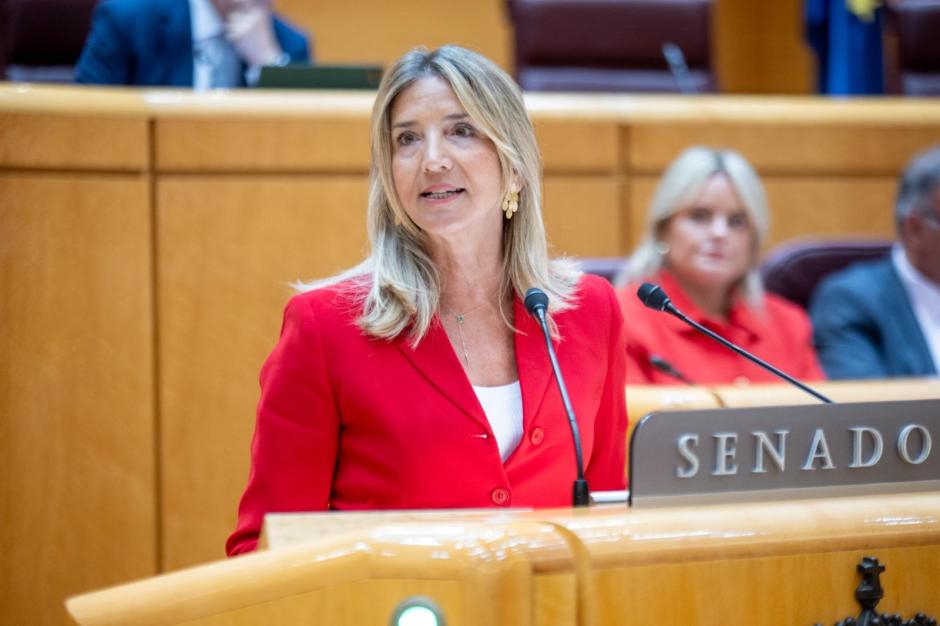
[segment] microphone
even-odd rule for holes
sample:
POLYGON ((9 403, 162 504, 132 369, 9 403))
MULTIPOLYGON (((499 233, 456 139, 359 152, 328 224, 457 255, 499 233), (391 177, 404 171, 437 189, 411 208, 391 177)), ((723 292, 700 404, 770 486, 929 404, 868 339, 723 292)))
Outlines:
POLYGON ((834 403, 831 399, 816 391, 787 374, 687 317, 673 305, 664 290, 657 285, 650 283, 642 283, 637 292, 637 297, 647 307, 673 315, 694 328, 770 372, 792 384, 825 403, 834 403))
POLYGON ((537 288, 531 288, 526 291, 524 298, 524 304, 526 309, 539 323, 545 338, 549 357, 555 378, 558 385, 571 430, 576 460, 576 479, 573 485, 573 506, 578 507, 588 506, 591 500, 588 484, 584 477, 582 449, 578 427, 575 417, 552 343, 546 319, 548 303, 548 296, 541 290, 537 288))
POLYGON ((697 94, 697 89, 694 83, 691 79, 689 70, 684 53, 679 46, 671 42, 663 42, 661 49, 662 53, 681 93, 686 94, 697 94))
POLYGON ((648 362, 653 368, 663 373, 688 385, 695 385, 683 373, 678 370, 670 363, 658 355, 649 355, 648 362))

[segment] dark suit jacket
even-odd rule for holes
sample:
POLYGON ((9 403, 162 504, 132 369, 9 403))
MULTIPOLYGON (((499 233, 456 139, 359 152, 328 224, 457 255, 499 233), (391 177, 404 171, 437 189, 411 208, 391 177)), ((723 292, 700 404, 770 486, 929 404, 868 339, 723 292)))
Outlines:
POLYGON ((937 374, 930 352, 905 290, 889 256, 884 259, 856 264, 825 279, 815 291, 810 307, 817 353, 828 376, 834 379, 848 379, 927 376, 937 374))
MULTIPOLYGON (((227 545, 228 554, 254 549, 265 512, 327 510, 570 506, 576 469, 572 437, 560 394, 554 381, 543 334, 518 297, 514 304, 514 347, 523 403, 523 438, 504 464, 487 418, 442 326, 437 321, 416 348, 404 336, 388 341, 368 337, 354 324, 361 308, 336 285, 295 296, 287 306, 280 341, 264 365, 248 485, 239 506, 238 526, 227 545)), ((553 315, 562 339, 554 344, 580 429, 585 475, 593 490, 623 489, 627 421, 625 409, 625 347, 622 315, 610 285, 600 277, 586 276, 581 280, 576 307, 553 315)))
MULTIPOLYGON (((193 83, 193 52, 190 10, 188 0, 102 0, 94 12, 91 29, 76 69, 76 81, 80 83, 126 85, 191 87, 193 83)), ((275 17, 274 22, 275 33, 282 48, 296 62, 309 61, 308 41, 304 34, 275 17)))

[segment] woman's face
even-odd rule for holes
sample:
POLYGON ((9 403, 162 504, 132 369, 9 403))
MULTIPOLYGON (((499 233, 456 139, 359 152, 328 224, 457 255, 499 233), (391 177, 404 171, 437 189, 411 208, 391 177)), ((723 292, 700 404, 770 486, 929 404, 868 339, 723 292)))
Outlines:
POLYGON ((661 239, 670 247, 665 259, 665 264, 679 280, 700 288, 726 291, 744 276, 751 265, 755 238, 754 229, 745 207, 726 176, 722 174, 715 174, 707 181, 699 194, 688 207, 681 210, 667 220, 661 233, 661 239))
POLYGON ((501 169, 495 146, 480 130, 466 112, 447 82, 435 75, 416 80, 397 96, 390 109, 392 152, 392 173, 396 191, 406 214, 434 240, 499 243, 502 228, 501 195, 501 169))

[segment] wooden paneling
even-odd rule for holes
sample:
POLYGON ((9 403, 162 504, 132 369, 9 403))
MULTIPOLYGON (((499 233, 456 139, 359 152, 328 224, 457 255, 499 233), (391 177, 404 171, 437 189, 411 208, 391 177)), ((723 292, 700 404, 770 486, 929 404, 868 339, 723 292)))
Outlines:
POLYGON ((853 594, 860 580, 855 568, 864 556, 875 554, 888 569, 881 579, 887 593, 877 608, 886 613, 900 612, 908 620, 918 610, 934 615, 940 606, 936 590, 940 582, 940 550, 937 546, 896 548, 877 546, 871 541, 871 547, 861 550, 743 559, 717 559, 694 563, 666 563, 606 570, 597 574, 598 593, 603 600, 600 623, 614 625, 624 616, 623 606, 631 607, 631 624, 720 624, 724 626, 778 626, 782 624, 830 624, 849 616, 857 617, 860 610, 853 594))
POLYGON ((683 150, 693 144, 732 148, 742 153, 762 174, 867 175, 897 175, 913 154, 940 142, 940 127, 936 124, 854 124, 825 120, 830 115, 837 114, 842 105, 829 106, 822 104, 819 118, 814 120, 774 120, 771 110, 765 120, 753 121, 746 119, 709 119, 708 110, 702 110, 702 119, 691 121, 678 119, 658 121, 639 121, 631 127, 630 143, 624 145, 628 167, 644 173, 658 174, 683 150))
POLYGON ((358 118, 342 117, 293 118, 215 119, 209 117, 160 119, 156 124, 156 168, 160 171, 178 172, 233 171, 283 172, 304 171, 367 174, 369 167, 369 129, 368 114, 358 118))
POLYGON ((547 174, 561 173, 570 174, 613 174, 620 170, 620 128, 615 120, 592 121, 573 119, 554 119, 544 114, 534 116, 534 126, 543 162, 543 168, 547 174))
POLYGON ((615 179, 604 177, 549 177, 544 179, 544 219, 552 253, 573 256, 613 256, 619 254, 623 247, 624 231, 620 217, 620 188, 615 179))
POLYGON ((0 577, 0 621, 11 624, 66 624, 63 598, 77 592, 156 573, 156 526, 154 460, 153 320, 152 315, 148 184, 137 176, 0 175, 0 367, 0 518, 2 522, 0 577))
POLYGON ((786 0, 774 2, 755 2, 751 0, 715 0, 713 7, 712 49, 714 67, 717 72, 721 89, 727 93, 809 93, 815 91, 815 69, 814 58, 804 38, 803 0, 786 0))
MULTIPOLYGON (((895 178, 859 177, 832 178, 765 176, 763 180, 768 196, 771 209, 771 227, 764 246, 765 252, 780 243, 797 237, 844 238, 853 236, 893 239, 893 212, 896 183, 895 178)), ((658 182, 658 177, 643 176, 635 178, 630 186, 629 212, 627 222, 630 235, 630 248, 638 244, 645 228, 647 207, 658 182)))
POLYGON ((433 48, 446 44, 458 44, 480 52, 505 69, 510 69, 510 30, 504 0, 478 0, 471 2, 452 0, 436 3, 425 0, 402 0, 392 3, 375 0, 363 0, 353 3, 342 0, 319 0, 313 3, 302 0, 278 0, 277 5, 280 11, 313 34, 316 60, 322 63, 372 62, 387 66, 412 47, 423 45, 433 48))
POLYGON ((149 156, 146 118, 123 115, 104 116, 100 115, 46 114, 13 112, 0 110, 0 167, 73 169, 80 170, 121 170, 139 171, 145 169, 149 156))
POLYGON ((343 178, 191 177, 162 177, 158 184, 158 286, 163 507, 165 569, 173 569, 222 557, 225 539, 234 528, 236 506, 247 479, 249 442, 253 427, 260 365, 277 340, 282 310, 292 292, 289 282, 325 277, 358 262, 365 254, 365 213, 367 186, 364 175, 343 178))

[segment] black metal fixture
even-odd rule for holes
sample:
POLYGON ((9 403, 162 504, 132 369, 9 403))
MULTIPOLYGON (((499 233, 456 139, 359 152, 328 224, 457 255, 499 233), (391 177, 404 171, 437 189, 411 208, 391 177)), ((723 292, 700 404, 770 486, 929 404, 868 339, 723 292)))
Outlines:
MULTIPOLYGON (((876 611, 876 607, 884 595, 880 579, 880 574, 885 571, 885 566, 880 564, 876 557, 865 556, 855 569, 862 575, 862 581, 855 590, 855 596, 862 609, 857 618, 849 617, 835 623, 834 626, 937 626, 937 620, 922 613, 918 613, 913 617, 906 621, 898 614, 880 614, 876 611)), ((823 626, 818 623, 814 626, 823 626)))

